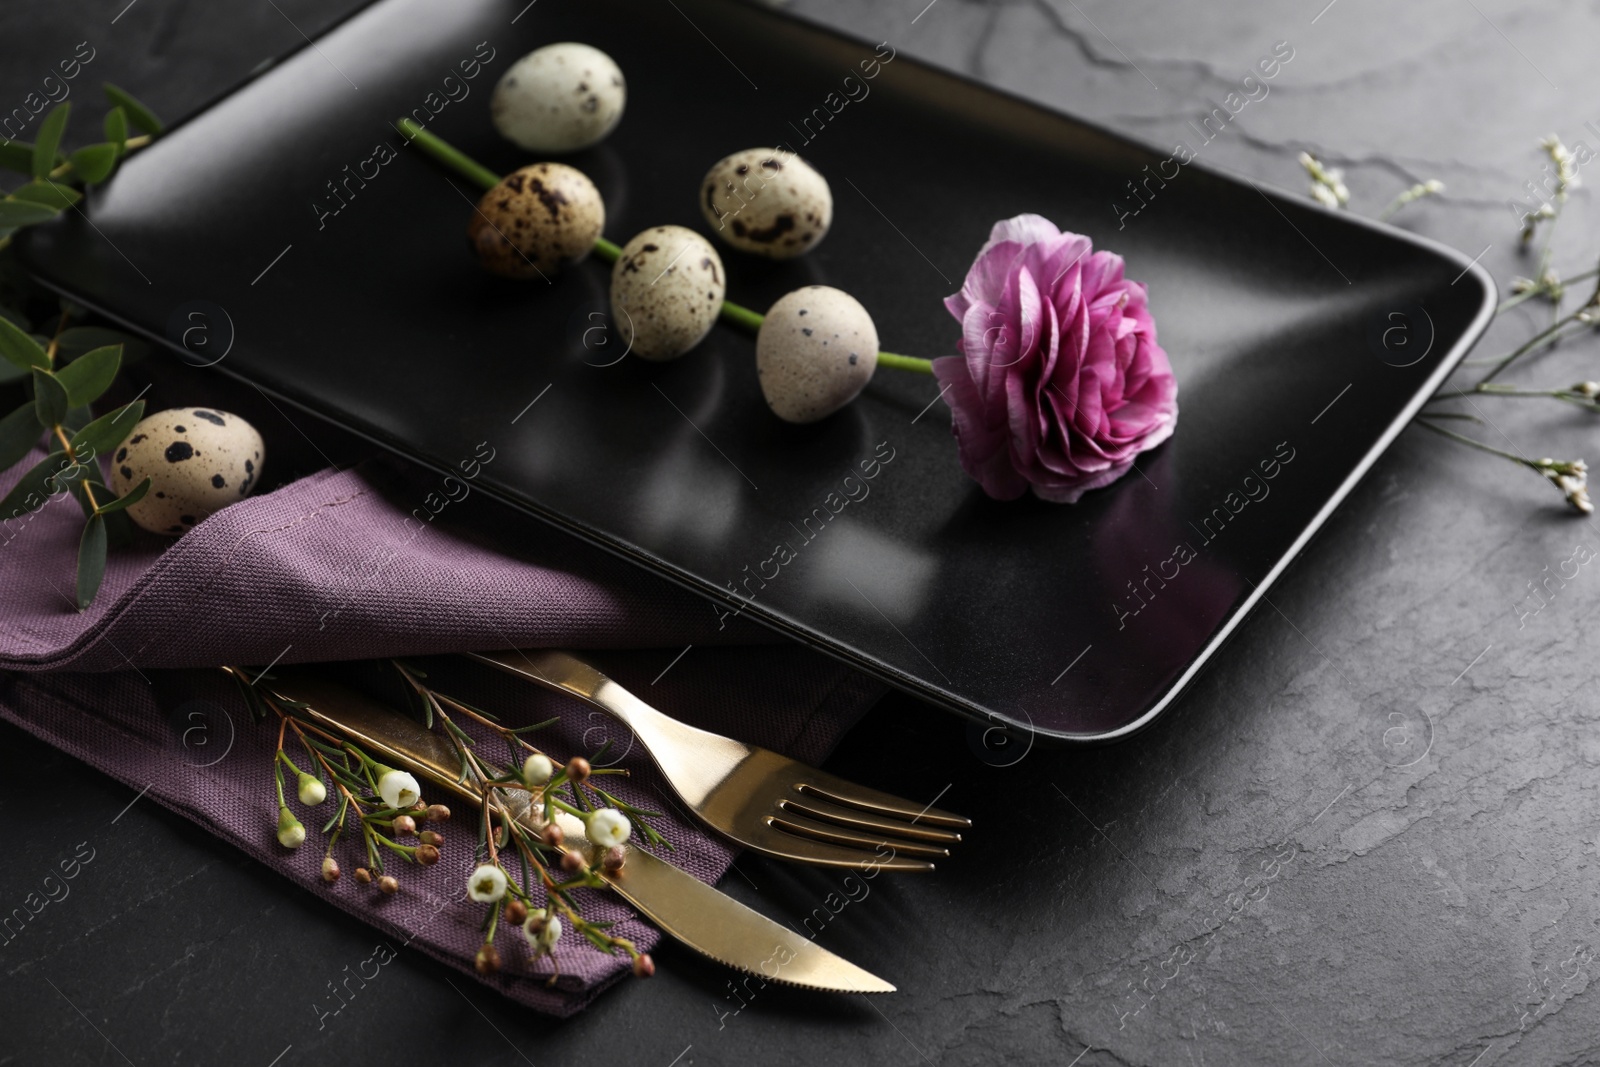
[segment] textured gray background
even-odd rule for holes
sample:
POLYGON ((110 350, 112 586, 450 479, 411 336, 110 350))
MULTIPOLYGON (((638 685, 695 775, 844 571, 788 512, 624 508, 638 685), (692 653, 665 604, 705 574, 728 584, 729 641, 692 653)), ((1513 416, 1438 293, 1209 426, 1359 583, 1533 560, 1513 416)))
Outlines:
MULTIPOLYGON (((369 956, 375 936, 163 813, 114 784, 7 728, 0 730, 0 813, 7 827, 0 910, 12 908, 81 840, 96 848, 96 860, 0 956, 0 1063, 539 1063, 587 1060, 651 1064, 780 1062, 1148 1064, 1589 1063, 1600 1061, 1595 997, 1600 739, 1594 733, 1597 641, 1589 567, 1520 627, 1514 605, 1580 543, 1600 551, 1600 532, 1531 475, 1416 430, 1406 432, 1215 665, 1159 724, 1129 744, 1093 751, 1033 750, 1012 767, 990 767, 961 722, 897 697, 875 711, 828 765, 906 795, 933 797, 980 820, 974 839, 932 879, 881 880, 829 923, 819 941, 900 983, 902 993, 868 1002, 764 990, 737 1013, 724 973, 681 952, 662 952, 658 979, 617 988, 587 1015, 561 1025, 528 1016, 408 953, 320 1032, 312 1004, 327 983, 369 956)), ((792 10, 1168 147, 1280 39, 1294 45, 1294 62, 1201 156, 1204 163, 1298 190, 1302 147, 1346 168, 1355 208, 1373 214, 1405 183, 1437 176, 1450 191, 1399 216, 1403 224, 1481 258, 1502 284, 1527 269, 1505 201, 1542 173, 1536 138, 1553 130, 1598 148, 1600 5, 1494 0, 1178 3, 796 0, 792 10)), ((116 79, 175 119, 335 16, 309 0, 218 5, 152 0, 92 4, 13 0, 0 14, 0 102, 20 97, 82 38, 100 49, 79 88, 116 79)), ((1599 458, 1591 415, 1520 399, 1482 403, 1486 437, 1534 455, 1599 458)), ((744 859, 724 888, 796 921, 839 885, 837 877, 744 859)), ((1588 191, 1578 191, 1557 241, 1559 267, 1575 273, 1599 250, 1588 191)), ((1532 362, 1517 380, 1554 386, 1599 375, 1588 338, 1532 362)), ((1478 353, 1503 351, 1549 313, 1527 304, 1494 327, 1478 353)))

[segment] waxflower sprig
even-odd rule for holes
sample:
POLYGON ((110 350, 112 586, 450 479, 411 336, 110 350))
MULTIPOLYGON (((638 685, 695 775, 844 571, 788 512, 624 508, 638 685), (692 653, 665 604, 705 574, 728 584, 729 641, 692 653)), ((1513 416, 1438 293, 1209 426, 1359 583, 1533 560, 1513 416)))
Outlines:
MULTIPOLYGON (((1465 361, 1462 367, 1488 367, 1482 377, 1469 386, 1441 391, 1431 398, 1417 422, 1426 429, 1475 450, 1501 458, 1537 474, 1560 492, 1568 505, 1578 514, 1591 515, 1594 509, 1587 491, 1587 465, 1582 459, 1558 460, 1547 457, 1537 459, 1503 450, 1446 427, 1442 420, 1482 421, 1477 416, 1446 410, 1437 405, 1478 396, 1551 399, 1600 415, 1600 382, 1584 380, 1565 387, 1520 388, 1495 381, 1500 375, 1525 357, 1548 349, 1570 336, 1600 325, 1600 280, 1582 306, 1564 314, 1562 306, 1570 284, 1600 277, 1600 267, 1562 279, 1553 267, 1553 237, 1571 190, 1578 185, 1579 158, 1554 134, 1540 140, 1539 147, 1549 159, 1548 196, 1537 209, 1525 213, 1520 238, 1524 251, 1540 236, 1533 278, 1515 278, 1510 286, 1512 295, 1497 305, 1497 316, 1531 299, 1545 299, 1551 304, 1551 323, 1502 355, 1465 361)), ((1306 152, 1298 158, 1311 179, 1311 197, 1331 209, 1347 206, 1350 197, 1338 169, 1329 168, 1306 152)), ((1395 198, 1379 217, 1386 219, 1414 200, 1444 191, 1442 183, 1431 180, 1413 185, 1395 198)))
POLYGON ((413 774, 378 763, 357 745, 309 721, 302 715, 308 705, 273 693, 270 674, 251 678, 241 668, 223 667, 237 682, 254 716, 277 719, 277 741, 272 760, 278 812, 276 834, 280 846, 295 850, 304 844, 309 834, 286 794, 286 771, 295 777, 294 797, 303 808, 316 809, 327 801, 330 781, 339 795, 338 808, 320 829, 327 840, 321 871, 324 881, 338 882, 342 870, 334 854, 340 838, 348 830, 360 836, 363 862, 354 871, 355 882, 364 885, 375 883, 380 891, 391 896, 400 890, 399 878, 388 871, 387 861, 392 855, 424 867, 438 863, 445 837, 436 830, 419 830, 418 822, 436 823, 448 820, 451 812, 443 805, 422 803, 420 786, 413 774), (290 736, 299 744, 311 770, 303 769, 286 750, 290 736), (415 838, 416 844, 405 844, 400 838, 415 838))
POLYGON ((622 768, 596 768, 580 755, 560 763, 523 736, 551 724, 555 719, 518 728, 506 727, 496 716, 435 690, 417 666, 394 660, 428 727, 440 729, 455 750, 461 765, 460 782, 479 791, 482 798, 477 865, 467 879, 468 898, 488 906, 483 942, 475 957, 475 968, 488 975, 502 966, 496 939, 502 921, 521 928, 532 961, 549 955, 554 969, 550 982, 560 974, 554 949, 568 926, 601 951, 629 955, 635 975, 647 977, 654 973, 653 959, 628 940, 608 933, 609 923, 584 919, 577 889, 602 890, 608 885, 595 868, 614 873, 622 868, 635 821, 649 843, 664 844, 665 840, 649 821, 659 815, 622 802, 593 783, 596 776, 627 773, 622 768), (479 756, 477 739, 455 720, 457 716, 491 732, 504 744, 511 758, 509 770, 499 770, 479 756), (587 855, 571 848, 558 819, 563 816, 581 821, 590 846, 587 855), (507 852, 515 862, 514 870, 504 860, 507 852))
POLYGON ((59 318, 39 334, 25 309, 42 293, 26 283, 17 284, 11 241, 17 231, 47 222, 78 206, 85 187, 108 181, 123 157, 155 140, 164 127, 149 109, 120 88, 106 82, 105 93, 112 106, 102 123, 105 140, 65 154, 61 147, 72 104, 63 101, 43 117, 35 143, 0 139, 0 170, 17 171, 29 180, 0 197, 0 386, 20 385, 26 399, 0 421, 0 470, 14 467, 32 453, 43 437, 50 444, 47 456, 25 472, 0 502, 0 522, 24 516, 67 494, 78 502, 86 519, 79 541, 75 603, 80 611, 92 604, 104 576, 108 547, 128 541, 133 525, 126 511, 150 492, 149 478, 130 486, 119 496, 105 484, 100 462, 113 454, 142 418, 144 403, 136 400, 96 419, 90 407, 112 386, 126 356, 142 348, 129 334, 83 324, 84 310, 58 298, 59 318))

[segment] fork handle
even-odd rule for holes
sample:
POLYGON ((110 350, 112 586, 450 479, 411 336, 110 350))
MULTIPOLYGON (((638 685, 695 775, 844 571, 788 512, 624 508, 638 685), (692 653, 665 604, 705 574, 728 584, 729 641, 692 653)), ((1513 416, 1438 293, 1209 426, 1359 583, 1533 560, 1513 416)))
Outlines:
POLYGON ((689 803, 697 804, 751 752, 749 747, 728 737, 694 727, 656 710, 593 666, 566 651, 547 649, 470 653, 468 657, 533 682, 548 689, 570 695, 615 718, 629 728, 654 761, 666 771, 689 803), (695 765, 689 775, 681 764, 670 768, 662 766, 662 753, 693 751, 695 765), (691 776, 702 788, 684 787, 691 776))

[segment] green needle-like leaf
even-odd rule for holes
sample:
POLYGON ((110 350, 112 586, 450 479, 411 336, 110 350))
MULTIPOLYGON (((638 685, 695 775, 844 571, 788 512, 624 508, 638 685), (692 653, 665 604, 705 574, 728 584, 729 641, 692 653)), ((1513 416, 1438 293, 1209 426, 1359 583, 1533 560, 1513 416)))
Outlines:
POLYGON ((41 367, 48 368, 50 364, 45 348, 37 343, 27 332, 5 316, 0 316, 0 355, 16 366, 23 368, 41 367))
POLYGON ((38 444, 42 431, 33 405, 25 403, 0 420, 0 469, 7 469, 19 462, 38 444))
POLYGON ((148 477, 123 496, 104 502, 105 498, 97 497, 103 501, 97 510, 99 514, 106 515, 118 512, 139 502, 148 492, 152 484, 152 480, 148 477))
POLYGON ((138 400, 115 410, 97 419, 72 436, 71 443, 74 452, 82 462, 90 462, 92 458, 110 454, 126 437, 141 418, 145 406, 144 401, 138 400))
POLYGON ((116 146, 119 155, 124 151, 128 125, 125 110, 120 106, 115 106, 104 118, 103 127, 106 140, 116 146))
POLYGON ((106 96, 110 103, 124 110, 129 124, 145 133, 154 136, 163 132, 164 127, 152 111, 127 92, 114 84, 107 82, 102 85, 106 96))
POLYGON ((66 389, 71 407, 85 406, 99 398, 112 383, 119 369, 121 360, 121 345, 114 345, 94 349, 78 357, 57 372, 55 377, 66 389))
POLYGON ((66 388, 56 376, 44 368, 35 367, 32 372, 35 397, 35 407, 40 424, 47 429, 59 426, 64 421, 71 406, 66 388))
POLYGON ((53 219, 60 213, 60 209, 28 200, 6 199, 0 201, 0 228, 13 229, 34 225, 53 219))
POLYGON ((74 171, 85 183, 94 184, 104 181, 114 169, 118 158, 118 145, 111 143, 98 143, 76 150, 71 154, 70 159, 74 171))
POLYGON ((86 609, 93 601, 103 579, 107 558, 107 545, 106 526, 103 518, 97 515, 88 520, 81 538, 78 561, 77 586, 77 605, 80 611, 86 609))
POLYGON ((71 102, 63 102, 51 110, 40 124, 38 138, 34 146, 32 162, 32 173, 35 179, 47 179, 55 166, 59 147, 71 109, 71 102))

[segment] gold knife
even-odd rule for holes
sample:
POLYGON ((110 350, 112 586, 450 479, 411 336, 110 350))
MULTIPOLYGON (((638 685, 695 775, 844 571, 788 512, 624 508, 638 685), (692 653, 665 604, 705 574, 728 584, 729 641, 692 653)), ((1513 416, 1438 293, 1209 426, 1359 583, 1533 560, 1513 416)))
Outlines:
MULTIPOLYGON (((625 864, 617 873, 600 873, 615 891, 661 931, 713 960, 766 981, 814 990, 848 993, 893 993, 896 987, 755 911, 652 854, 627 843, 625 864)), ((450 742, 407 716, 316 673, 302 668, 278 667, 267 685, 282 698, 307 705, 300 712, 324 727, 349 738, 383 761, 429 779, 473 805, 481 804, 481 795, 458 781, 459 760, 450 742)), ((560 818, 567 850, 587 849, 581 821, 563 814, 560 818)), ((524 820, 528 816, 526 794, 507 790, 513 816, 524 820)))

